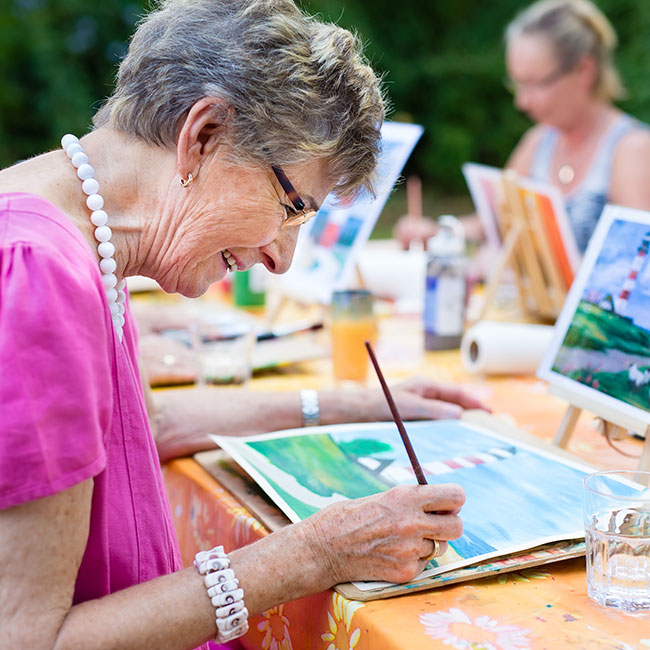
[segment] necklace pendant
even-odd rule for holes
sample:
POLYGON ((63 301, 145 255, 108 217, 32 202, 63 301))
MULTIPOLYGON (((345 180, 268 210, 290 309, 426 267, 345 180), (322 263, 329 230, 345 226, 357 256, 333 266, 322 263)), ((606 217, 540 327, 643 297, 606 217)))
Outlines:
POLYGON ((557 176, 560 183, 565 184, 565 185, 570 183, 574 180, 575 176, 574 170, 572 166, 568 164, 563 164, 558 170, 557 176))

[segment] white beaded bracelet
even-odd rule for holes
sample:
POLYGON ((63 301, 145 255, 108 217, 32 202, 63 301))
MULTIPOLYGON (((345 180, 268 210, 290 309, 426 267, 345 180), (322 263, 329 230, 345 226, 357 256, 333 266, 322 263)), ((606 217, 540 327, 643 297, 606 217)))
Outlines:
POLYGON ((216 642, 224 643, 244 635, 248 630, 248 611, 244 604, 244 590, 238 587, 239 583, 230 567, 230 562, 222 546, 218 546, 209 551, 202 551, 196 554, 194 563, 200 574, 204 576, 204 582, 208 595, 215 610, 217 631, 216 642))

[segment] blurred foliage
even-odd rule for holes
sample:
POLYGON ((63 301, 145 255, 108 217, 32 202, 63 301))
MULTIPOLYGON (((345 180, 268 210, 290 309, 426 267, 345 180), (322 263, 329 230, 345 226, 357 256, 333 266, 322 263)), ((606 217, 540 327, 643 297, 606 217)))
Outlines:
MULTIPOLYGON (((397 4, 388 0, 376 0, 371 4, 358 0, 304 0, 304 6, 345 27, 357 29, 366 44, 366 52, 376 70, 383 71, 394 109, 392 119, 420 122, 425 128, 425 133, 406 167, 409 173, 418 173, 437 194, 450 195, 466 191, 459 166, 470 160, 501 166, 525 130, 532 123, 512 106, 512 96, 504 88, 504 28, 515 15, 530 3, 526 0, 457 0, 450 2, 431 0, 403 0, 397 4)), ((650 121, 650 84, 648 80, 650 65, 650 2, 635 0, 595 0, 612 22, 621 40, 616 60, 629 91, 629 99, 620 104, 623 109, 646 121, 650 121)))
MULTIPOLYGON (((302 0, 303 7, 343 26, 354 29, 361 35, 371 62, 384 76, 393 106, 392 119, 420 122, 426 131, 408 165, 408 172, 421 174, 428 187, 440 195, 452 195, 466 191, 459 166, 468 159, 501 166, 530 122, 512 107, 512 99, 503 86, 503 27, 527 2, 523 0, 456 0, 452 3, 435 0, 404 0, 397 4, 385 0, 302 0)), ((116 63, 125 50, 128 37, 146 2, 142 0, 0 0, 0 162, 3 166, 57 145, 62 133, 87 131, 92 113, 111 89, 116 63)), ((621 40, 617 61, 630 92, 622 108, 650 122, 650 84, 647 79, 650 57, 650 2, 643 0, 597 0, 612 21, 621 40)))
POLYGON ((144 3, 122 0, 0 0, 0 160, 0 165, 4 166, 59 145, 61 135, 68 132, 80 134, 88 131, 92 115, 103 99, 111 93, 117 63, 126 51, 126 44, 144 3))

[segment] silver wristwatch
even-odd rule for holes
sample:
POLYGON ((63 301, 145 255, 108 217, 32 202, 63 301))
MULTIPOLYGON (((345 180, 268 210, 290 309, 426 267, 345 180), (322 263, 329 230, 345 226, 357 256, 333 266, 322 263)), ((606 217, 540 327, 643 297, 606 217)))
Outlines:
POLYGON ((303 425, 304 427, 311 426, 317 426, 319 423, 320 410, 319 406, 318 391, 311 389, 304 389, 300 391, 300 397, 303 425))

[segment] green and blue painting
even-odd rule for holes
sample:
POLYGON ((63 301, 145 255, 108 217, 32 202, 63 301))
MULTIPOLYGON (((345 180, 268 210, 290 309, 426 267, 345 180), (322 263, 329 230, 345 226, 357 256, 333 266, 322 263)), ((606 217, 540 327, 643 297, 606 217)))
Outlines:
MULTIPOLYGON (((464 525, 463 537, 450 543, 448 553, 431 563, 430 568, 438 572, 556 541, 580 538, 583 534, 581 503, 581 479, 592 470, 533 447, 521 444, 479 427, 455 421, 408 422, 407 431, 429 484, 459 483, 466 491, 466 501, 461 513, 464 525)), ((414 484, 416 480, 395 425, 391 423, 372 423, 290 430, 267 435, 240 438, 215 436, 215 440, 247 471, 293 522, 301 520, 335 501, 371 495, 401 484, 414 484)))

